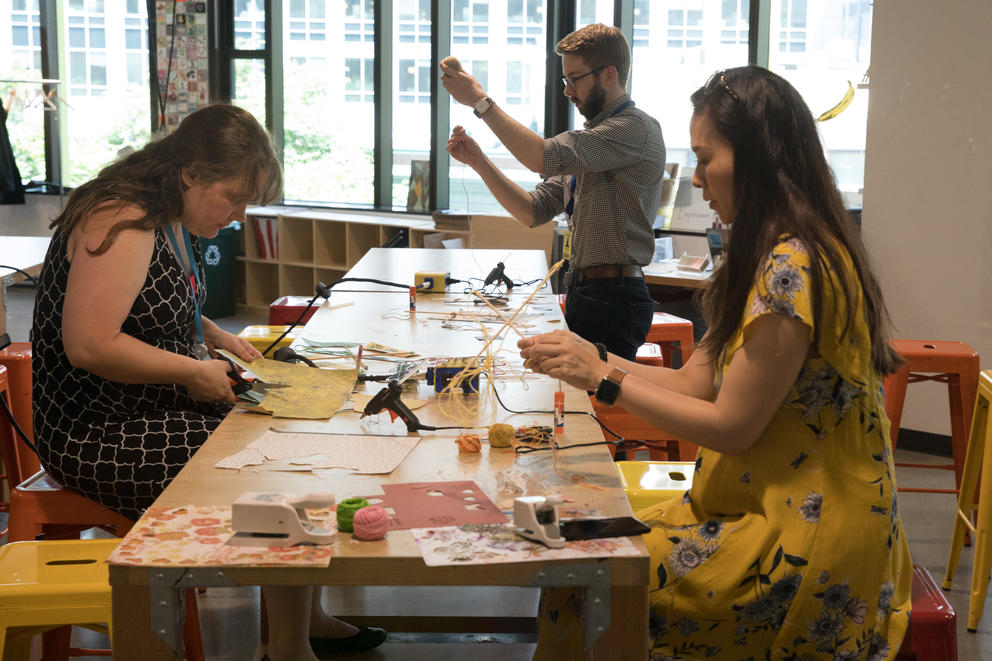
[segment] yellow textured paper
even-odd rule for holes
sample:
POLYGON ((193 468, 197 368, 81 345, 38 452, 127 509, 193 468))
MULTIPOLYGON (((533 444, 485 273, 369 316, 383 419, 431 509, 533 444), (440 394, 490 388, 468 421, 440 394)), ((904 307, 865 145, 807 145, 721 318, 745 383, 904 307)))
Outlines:
POLYGON ((276 418, 322 419, 332 417, 347 399, 355 385, 358 374, 357 369, 343 370, 316 369, 303 364, 295 364, 263 358, 248 362, 226 351, 220 351, 223 355, 231 359, 234 363, 253 374, 269 388, 258 409, 269 412, 276 418))

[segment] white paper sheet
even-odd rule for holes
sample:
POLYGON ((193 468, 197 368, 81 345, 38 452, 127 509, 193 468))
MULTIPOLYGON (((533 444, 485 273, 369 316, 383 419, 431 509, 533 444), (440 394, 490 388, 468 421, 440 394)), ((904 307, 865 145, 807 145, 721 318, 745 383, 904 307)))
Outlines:
POLYGON ((343 468, 366 474, 383 474, 392 472, 414 448, 420 440, 420 436, 379 436, 309 433, 291 433, 268 430, 261 438, 252 443, 243 450, 216 463, 217 468, 242 469, 252 465, 262 470, 290 470, 303 471, 316 469, 343 468))

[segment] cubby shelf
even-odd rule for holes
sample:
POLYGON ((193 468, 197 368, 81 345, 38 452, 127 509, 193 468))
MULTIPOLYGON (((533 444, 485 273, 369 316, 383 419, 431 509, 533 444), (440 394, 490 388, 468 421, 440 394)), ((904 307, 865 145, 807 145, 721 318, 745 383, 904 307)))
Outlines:
MULTIPOLYGON (((370 248, 382 246, 398 231, 407 230, 409 238, 408 247, 423 247, 425 235, 438 233, 434 223, 429 217, 382 213, 365 213, 327 210, 303 209, 296 207, 253 207, 248 210, 245 224, 243 256, 239 257, 238 306, 254 311, 266 311, 273 300, 284 295, 312 295, 316 282, 332 282, 341 278, 370 248)), ((470 243, 469 231, 443 231, 444 238, 462 237, 467 248, 470 243)))

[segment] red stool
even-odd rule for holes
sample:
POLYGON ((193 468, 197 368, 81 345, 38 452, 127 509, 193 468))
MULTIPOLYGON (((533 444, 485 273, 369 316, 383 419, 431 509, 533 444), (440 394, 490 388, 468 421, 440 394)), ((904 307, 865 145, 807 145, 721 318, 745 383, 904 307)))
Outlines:
MULTIPOLYGON (((610 446, 611 454, 615 455, 617 451, 636 452, 640 450, 647 450, 651 460, 661 460, 674 461, 694 459, 698 446, 670 436, 619 406, 606 406, 591 396, 591 401, 596 416, 608 429, 631 441, 620 447, 610 446)), ((655 366, 664 366, 660 346, 652 343, 646 343, 638 349, 637 362, 655 366)))
POLYGON ((897 466, 932 468, 955 470, 955 489, 900 488, 901 491, 937 493, 958 493, 964 466, 971 420, 976 398, 980 366, 979 355, 966 343, 951 341, 897 340, 890 342, 907 363, 901 370, 885 378, 884 382, 886 414, 891 423, 891 446, 896 448, 907 384, 925 381, 935 381, 947 384, 950 410, 953 464, 939 466, 897 463, 897 466))
POLYGON ((927 570, 922 566, 914 565, 913 570, 912 595, 912 612, 908 629, 895 661, 957 661, 956 628, 956 613, 927 570))
POLYGON ((638 348, 636 356, 636 362, 643 364, 657 367, 661 367, 665 366, 662 350, 660 345, 652 343, 645 343, 638 348))
MULTIPOLYGON (((4 414, 0 414, 0 461, 4 470, 0 477, 6 483, 0 491, 0 512, 9 512, 9 492, 21 482, 20 469, 20 462, 18 456, 18 448, 15 437, 15 431, 4 414)), ((8 380, 6 367, 0 364, 0 394, 9 412, 10 402, 8 380)), ((0 536, 6 535, 7 530, 0 530, 0 536)))
POLYGON ((672 361, 673 342, 679 342, 680 357, 683 365, 687 362, 694 350, 694 343, 693 326, 691 321, 677 316, 662 312, 655 312, 651 329, 644 341, 658 344, 662 351, 665 366, 671 367, 672 361))
MULTIPOLYGON (((0 351, 0 364, 7 368, 9 403, 15 419, 23 431, 33 442, 32 353, 30 342, 15 342, 0 351)), ((36 455, 16 436, 15 443, 18 450, 17 454, 20 464, 19 475, 21 479, 12 483, 16 484, 40 470, 40 463, 36 455)))

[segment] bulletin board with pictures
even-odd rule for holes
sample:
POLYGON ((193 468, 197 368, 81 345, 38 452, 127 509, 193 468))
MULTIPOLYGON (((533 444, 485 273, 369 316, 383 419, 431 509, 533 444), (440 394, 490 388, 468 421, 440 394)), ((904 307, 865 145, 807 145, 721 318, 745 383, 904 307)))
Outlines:
POLYGON ((159 84, 161 123, 169 131, 175 129, 183 118, 199 108, 208 104, 208 51, 207 2, 160 0, 156 2, 157 75, 159 84))

